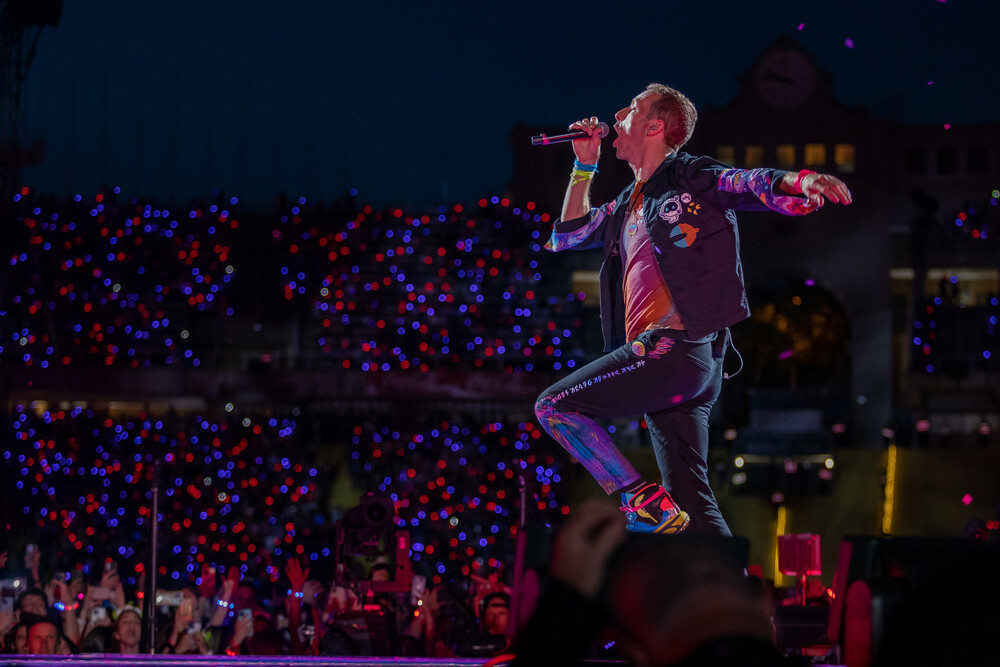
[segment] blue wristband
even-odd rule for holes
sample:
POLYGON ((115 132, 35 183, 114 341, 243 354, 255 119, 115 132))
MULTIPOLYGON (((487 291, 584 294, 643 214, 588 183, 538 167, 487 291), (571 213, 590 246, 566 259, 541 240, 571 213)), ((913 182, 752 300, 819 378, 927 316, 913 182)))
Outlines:
POLYGON ((575 159, 574 164, 574 168, 581 171, 590 172, 598 172, 597 163, 590 165, 582 163, 577 159, 575 159))

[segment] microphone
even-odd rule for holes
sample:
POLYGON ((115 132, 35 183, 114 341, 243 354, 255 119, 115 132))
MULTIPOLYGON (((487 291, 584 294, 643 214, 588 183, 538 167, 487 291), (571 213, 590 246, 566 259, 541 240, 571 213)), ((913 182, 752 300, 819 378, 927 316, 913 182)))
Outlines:
MULTIPOLYGON (((542 134, 531 138, 531 144, 534 146, 540 146, 568 142, 583 138, 589 138, 589 135, 584 130, 574 130, 563 134, 553 135, 542 134)), ((602 122, 597 126, 600 131, 601 138, 608 136, 610 129, 607 123, 602 122)))

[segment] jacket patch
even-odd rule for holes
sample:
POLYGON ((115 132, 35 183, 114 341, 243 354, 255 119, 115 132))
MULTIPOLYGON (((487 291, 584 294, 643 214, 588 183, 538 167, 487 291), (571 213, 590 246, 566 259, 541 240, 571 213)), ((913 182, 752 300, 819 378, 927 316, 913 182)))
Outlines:
POLYGON ((682 205, 680 200, 680 196, 674 196, 664 201, 660 206, 658 210, 659 217, 671 224, 675 224, 679 219, 682 212, 682 205))
POLYGON ((690 247, 695 241, 698 233, 700 229, 684 223, 682 223, 671 230, 670 236, 675 246, 682 248, 690 247))
POLYGON ((636 340, 631 343, 631 351, 637 356, 641 357, 645 355, 645 348, 642 342, 636 340))

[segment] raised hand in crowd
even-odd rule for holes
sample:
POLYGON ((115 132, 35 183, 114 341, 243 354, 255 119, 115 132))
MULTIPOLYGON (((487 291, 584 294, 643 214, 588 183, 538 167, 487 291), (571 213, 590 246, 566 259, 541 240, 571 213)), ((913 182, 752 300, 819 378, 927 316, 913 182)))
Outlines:
MULTIPOLYGON (((1 611, 0 612, 0 640, 1 642, 14 625, 14 611, 11 609, 6 609, 1 611)), ((2 650, 1 646, 0 650, 2 650)))
POLYGON ((286 565, 285 574, 289 580, 293 593, 298 592, 303 592, 303 587, 308 578, 310 567, 303 570, 301 564, 297 558, 291 558, 286 565))
POLYGON ((69 587, 64 574, 59 574, 44 588, 49 608, 57 609, 62 621, 62 633, 72 641, 78 643, 82 635, 77 612, 80 605, 77 599, 71 596, 69 587))
POLYGON ((322 583, 313 579, 309 579, 302 585, 303 599, 306 603, 316 606, 318 601, 322 596, 324 592, 324 587, 322 583))
POLYGON ((114 607, 119 608, 124 607, 126 602, 124 588, 119 576, 116 568, 111 568, 104 571, 101 578, 100 588, 110 592, 110 597, 108 597, 114 607))
POLYGON ((285 574, 289 581, 290 586, 286 600, 286 608, 288 615, 289 630, 291 641, 292 652, 298 654, 304 653, 307 648, 298 631, 303 622, 302 615, 302 603, 305 598, 305 586, 308 580, 310 568, 303 569, 301 564, 297 558, 290 558, 287 563, 285 569, 285 574))
POLYGON ((78 617, 78 629, 81 638, 85 637, 92 630, 96 627, 109 624, 109 620, 105 612, 104 618, 97 618, 94 613, 94 610, 102 605, 102 601, 97 599, 95 595, 97 588, 92 586, 87 588, 83 598, 80 603, 80 607, 78 617))
POLYGON ((211 651, 201 630, 192 628, 186 631, 180 636, 175 645, 173 651, 176 654, 191 654, 210 655, 211 651))
POLYGON ((202 564, 201 575, 201 582, 198 587, 199 594, 206 599, 212 599, 218 593, 217 571, 216 567, 207 562, 202 564))
MULTIPOLYGON (((209 627, 215 627, 222 626, 230 610, 230 605, 238 583, 239 571, 235 568, 230 568, 229 573, 222 581, 218 589, 214 605, 214 609, 209 620, 209 627), (234 573, 236 578, 233 577, 234 573)), ((214 567, 211 575, 214 579, 214 567)))
POLYGON ((51 580, 44 588, 46 596, 46 603, 49 608, 54 607, 59 608, 58 603, 63 605, 70 603, 68 590, 65 579, 60 574, 51 580))
POLYGON ((252 615, 240 615, 234 624, 233 629, 233 634, 229 644, 225 651, 226 655, 241 655, 243 642, 248 638, 253 635, 254 620, 252 615))
MULTIPOLYGON (((125 597, 124 588, 115 568, 105 570, 102 574, 99 585, 87 587, 82 599, 76 627, 74 628, 74 620, 67 617, 64 629, 66 635, 77 642, 91 630, 95 627, 111 625, 113 621, 108 613, 97 616, 92 612, 107 602, 115 609, 122 609, 125 605, 125 597)), ((82 577, 72 581, 66 590, 71 591, 83 588, 82 577)), ((79 596, 70 592, 71 597, 79 600, 79 596)))
POLYGON ((77 601, 82 601, 89 587, 83 574, 81 568, 78 567, 73 573, 67 585, 69 597, 70 600, 77 601))
POLYGON ((39 574, 39 570, 41 558, 41 554, 37 546, 33 544, 29 544, 25 551, 25 567, 31 575, 29 585, 32 587, 41 587, 41 580, 39 574))
MULTIPOLYGON (((183 653, 187 651, 180 650, 181 644, 181 640, 185 639, 189 629, 192 625, 194 619, 193 604, 193 598, 186 594, 174 613, 174 618, 169 637, 166 645, 162 651, 166 653, 183 653)), ((190 646, 185 646, 185 648, 190 648, 190 646)))

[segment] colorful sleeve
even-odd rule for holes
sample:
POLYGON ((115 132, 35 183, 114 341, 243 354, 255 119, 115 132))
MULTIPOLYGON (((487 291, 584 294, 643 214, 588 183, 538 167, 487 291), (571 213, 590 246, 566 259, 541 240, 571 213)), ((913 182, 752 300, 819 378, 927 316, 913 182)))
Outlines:
MULTIPOLYGON (((754 203, 758 202, 768 209, 787 215, 806 215, 819 207, 804 197, 774 192, 774 179, 785 172, 769 169, 756 169, 746 170, 730 168, 721 171, 718 175, 718 192, 733 195, 742 195, 751 194, 754 198, 754 203)), ((745 197, 736 198, 719 195, 727 208, 739 209, 758 208, 758 206, 740 206, 740 198, 745 202, 745 197)))
POLYGON ((612 201, 598 208, 592 208, 588 216, 568 221, 556 220, 553 226, 553 231, 545 247, 548 250, 556 252, 568 249, 590 249, 603 245, 603 240, 600 231, 604 223, 616 208, 616 201, 612 201))

